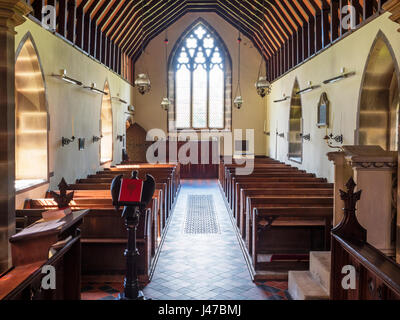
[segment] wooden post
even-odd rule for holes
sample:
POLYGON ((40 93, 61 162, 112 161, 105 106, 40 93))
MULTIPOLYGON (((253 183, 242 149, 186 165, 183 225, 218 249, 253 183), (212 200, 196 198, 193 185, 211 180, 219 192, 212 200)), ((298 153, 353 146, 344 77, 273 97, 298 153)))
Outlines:
POLYGON ((17 0, 0 0, 0 108, 1 111, 0 124, 0 195, 0 274, 8 269, 11 265, 11 255, 8 241, 10 236, 15 233, 15 130, 15 27, 21 24, 25 21, 24 16, 33 10, 25 1, 17 0))
POLYGON ((34 17, 40 21, 41 21, 42 17, 42 9, 45 4, 45 1, 43 0, 35 0, 32 5, 33 9, 33 13, 34 17))
POLYGON ((323 46, 322 39, 322 26, 323 28, 322 19, 322 10, 318 12, 316 12, 315 21, 315 51, 316 53, 322 49, 322 44, 323 46))
POLYGON ((93 57, 97 56, 96 55, 96 41, 98 41, 97 36, 97 25, 95 21, 89 18, 90 24, 90 52, 87 52, 93 57))
POLYGON ((79 48, 84 49, 84 22, 85 24, 84 18, 84 14, 83 7, 81 6, 79 6, 76 11, 76 34, 75 43, 79 48))
POLYGON ((57 16, 58 28, 58 32, 61 36, 65 37, 67 33, 67 0, 59 0, 59 12, 57 16))
POLYGON ((83 50, 87 52, 89 54, 90 52, 92 35, 91 37, 91 23, 90 14, 84 13, 84 17, 83 36, 83 50))
POLYGON ((310 56, 314 55, 316 51, 315 48, 315 17, 310 17, 309 24, 309 56, 310 56))
POLYGON ((67 39, 73 43, 75 43, 76 25, 76 0, 68 0, 67 7, 68 16, 67 17, 67 39))
MULTIPOLYGON (((98 60, 101 61, 102 57, 102 51, 103 39, 103 35, 101 32, 100 28, 96 25, 96 36, 97 40, 96 45, 96 55, 93 56, 98 60)), ((97 22, 93 21, 91 22, 95 23, 97 22)))
POLYGON ((340 8, 340 3, 337 1, 331 1, 331 40, 332 42, 336 40, 339 36, 340 16, 339 12, 340 8))
POLYGON ((303 39, 303 61, 307 59, 309 56, 309 36, 308 38, 309 32, 309 27, 308 23, 304 23, 302 29, 303 27, 303 35, 302 33, 303 39))
POLYGON ((324 48, 330 44, 330 39, 329 35, 330 25, 329 19, 330 9, 323 6, 322 11, 322 47, 324 48))

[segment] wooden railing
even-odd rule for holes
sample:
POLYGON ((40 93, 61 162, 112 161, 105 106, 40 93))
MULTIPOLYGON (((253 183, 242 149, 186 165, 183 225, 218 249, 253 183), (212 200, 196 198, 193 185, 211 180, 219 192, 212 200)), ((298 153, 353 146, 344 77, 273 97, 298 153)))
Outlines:
POLYGON ((362 191, 354 192, 356 186, 352 177, 347 184, 347 192, 341 191, 341 197, 345 204, 344 213, 344 217, 341 223, 332 230, 332 234, 331 287, 331 299, 336 300, 400 300, 400 266, 377 249, 373 247, 366 242, 367 236, 367 232, 359 223, 356 216, 356 204, 360 199, 362 191))

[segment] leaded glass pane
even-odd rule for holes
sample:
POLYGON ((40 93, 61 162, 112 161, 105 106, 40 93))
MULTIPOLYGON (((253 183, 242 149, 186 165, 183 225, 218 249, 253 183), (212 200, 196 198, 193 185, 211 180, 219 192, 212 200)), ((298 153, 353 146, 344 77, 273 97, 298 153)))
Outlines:
POLYGON ((176 96, 175 103, 175 111, 176 127, 180 129, 195 128, 193 129, 214 128, 224 128, 224 102, 225 92, 224 77, 225 75, 224 56, 218 45, 217 39, 208 31, 204 25, 199 25, 191 31, 188 35, 182 42, 182 46, 178 49, 175 60, 175 82, 176 86, 175 91, 176 96))
POLYGON ((209 110, 210 108, 209 115, 209 128, 224 128, 224 73, 222 69, 218 65, 214 65, 210 72, 210 80, 209 110))
POLYGON ((190 120, 191 114, 190 108, 191 110, 191 104, 190 97, 191 99, 190 90, 191 92, 190 83, 190 72, 185 65, 182 65, 178 71, 176 71, 176 127, 181 129, 184 128, 191 128, 190 120))
POLYGON ((207 72, 202 65, 199 65, 193 73, 193 117, 193 128, 207 128, 207 72))

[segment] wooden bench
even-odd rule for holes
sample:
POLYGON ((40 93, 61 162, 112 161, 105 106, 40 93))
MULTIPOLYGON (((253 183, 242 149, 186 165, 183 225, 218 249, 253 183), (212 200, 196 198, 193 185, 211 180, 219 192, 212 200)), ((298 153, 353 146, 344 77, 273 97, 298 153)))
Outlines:
POLYGON ((300 188, 296 184, 292 184, 287 187, 283 187, 278 185, 274 188, 269 186, 267 187, 259 187, 252 189, 240 188, 240 195, 235 203, 237 215, 236 217, 239 229, 240 229, 243 237, 244 237, 244 227, 246 223, 246 217, 249 212, 247 206, 248 204, 247 199, 248 197, 267 196, 273 196, 277 197, 288 196, 294 197, 293 196, 305 197, 322 196, 333 197, 333 188, 324 188, 325 184, 322 184, 319 189, 318 186, 314 186, 314 188, 300 188))
MULTIPOLYGON (((117 213, 112 205, 110 186, 112 179, 117 175, 122 174, 126 179, 130 177, 132 170, 138 170, 139 178, 145 178, 145 173, 151 174, 157 181, 155 194, 140 222, 138 230, 138 245, 141 256, 139 271, 139 279, 142 284, 147 284, 150 280, 159 252, 158 247, 161 240, 165 233, 165 227, 170 217, 170 211, 175 200, 179 186, 179 165, 155 165, 142 164, 108 169, 90 176, 85 179, 78 180, 75 184, 69 185, 69 189, 74 191, 74 198, 71 204, 72 209, 85 208, 91 209, 82 226, 82 244, 83 274, 89 275, 122 274, 126 268, 123 253, 126 247, 127 234, 121 212, 117 213)), ((48 198, 26 200, 25 209, 19 212, 20 216, 36 214, 39 218, 41 211, 56 208, 56 204, 47 193, 48 198)))
POLYGON ((236 169, 245 165, 225 164, 220 165, 220 184, 225 194, 227 203, 236 222, 241 241, 241 245, 246 257, 246 261, 255 279, 287 278, 288 270, 308 269, 309 251, 314 250, 325 250, 329 248, 328 234, 331 227, 333 214, 333 185, 326 182, 326 179, 318 178, 314 175, 271 159, 256 159, 254 161, 254 171, 248 175, 238 175, 236 169))
POLYGON ((309 268, 309 251, 315 251, 326 250, 329 242, 329 233, 331 229, 332 213, 332 208, 328 207, 261 207, 253 208, 252 218, 253 222, 252 226, 251 239, 252 244, 250 257, 251 261, 251 269, 253 273, 254 280, 268 279, 272 278, 281 279, 287 279, 287 272, 290 270, 304 270, 309 268))

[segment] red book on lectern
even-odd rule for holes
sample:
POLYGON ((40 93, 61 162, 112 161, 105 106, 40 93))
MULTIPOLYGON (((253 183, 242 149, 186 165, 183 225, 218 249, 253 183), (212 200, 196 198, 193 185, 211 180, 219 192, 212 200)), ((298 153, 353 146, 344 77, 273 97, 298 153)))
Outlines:
POLYGON ((119 202, 124 203, 135 202, 139 202, 141 201, 143 186, 143 180, 133 179, 122 179, 119 197, 119 202))

